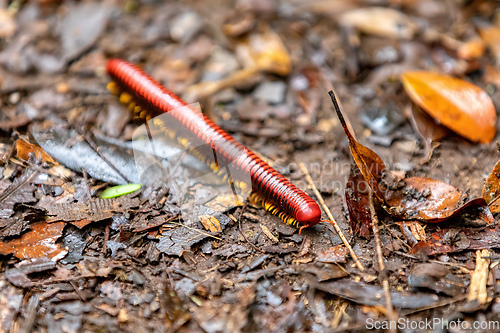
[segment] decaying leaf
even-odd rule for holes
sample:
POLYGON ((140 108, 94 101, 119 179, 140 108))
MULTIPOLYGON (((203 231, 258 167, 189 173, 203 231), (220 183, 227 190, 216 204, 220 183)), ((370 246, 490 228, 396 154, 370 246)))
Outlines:
POLYGON ((339 20, 339 24, 346 27, 353 27, 362 32, 375 35, 392 38, 407 39, 411 39, 414 35, 417 29, 416 24, 407 16, 399 11, 393 9, 380 7, 370 7, 366 8, 355 9, 347 12, 340 16, 339 20))
POLYGON ((482 198, 488 203, 490 211, 493 213, 497 213, 500 212, 500 161, 497 162, 492 171, 488 177, 483 188, 482 194, 482 198))
POLYGON ((159 242, 156 246, 158 250, 165 253, 169 255, 181 256, 183 252, 190 250, 192 245, 193 245, 210 236, 203 232, 203 233, 199 230, 191 229, 180 227, 170 229, 164 232, 159 242))
POLYGON ((410 254, 421 253, 428 255, 433 255, 456 252, 467 250, 474 250, 494 248, 500 247, 500 227, 497 225, 483 228, 472 228, 468 227, 456 228, 447 228, 441 229, 433 233, 428 233, 426 240, 420 241, 411 249, 410 254))
POLYGON ((53 223, 41 222, 31 224, 31 230, 25 233, 19 238, 7 241, 0 242, 0 254, 5 255, 12 254, 21 259, 33 259, 46 257, 56 261, 61 259, 67 254, 67 250, 61 248, 59 244, 56 244, 56 240, 61 237, 65 224, 64 222, 53 223))
POLYGON ((401 78, 405 89, 413 101, 434 118, 450 129, 468 139, 475 142, 487 143, 493 140, 496 130, 496 112, 492 100, 485 91, 470 82, 449 76, 426 71, 412 71, 403 73, 401 78))
POLYGON ((24 288, 29 288, 34 286, 36 284, 27 276, 30 274, 54 269, 56 266, 56 262, 44 257, 30 261, 25 261, 21 264, 17 265, 17 268, 12 268, 5 271, 5 276, 13 285, 24 288))
POLYGON ((447 215, 448 210, 451 214, 457 206, 463 194, 453 186, 441 181, 434 179, 422 177, 412 177, 402 180, 405 184, 399 189, 387 192, 385 200, 393 214, 406 219, 416 219, 430 222, 437 219, 440 220, 447 215))
POLYGON ((465 290, 466 283, 467 281, 460 277, 453 274, 451 267, 436 263, 423 263, 421 264, 417 264, 412 270, 408 276, 408 284, 414 288, 422 288, 432 290, 437 293, 443 293, 450 296, 454 296, 458 294, 462 294, 465 290))
POLYGON ((211 232, 218 232, 222 231, 220 223, 217 219, 216 217, 207 215, 200 215, 199 218, 202 224, 205 228, 207 230, 211 232))
POLYGON ((52 204, 42 208, 46 209, 48 215, 54 216, 50 219, 53 221, 79 221, 84 220, 93 221, 100 221, 112 217, 115 212, 122 212, 126 210, 139 205, 139 198, 122 197, 114 199, 93 199, 83 203, 72 203, 52 204))

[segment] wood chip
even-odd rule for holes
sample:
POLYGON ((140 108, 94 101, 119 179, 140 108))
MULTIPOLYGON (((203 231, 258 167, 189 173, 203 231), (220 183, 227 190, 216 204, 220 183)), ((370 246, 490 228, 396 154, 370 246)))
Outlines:
POLYGON ((487 286, 486 286, 488 278, 490 260, 483 257, 489 257, 489 252, 487 248, 482 250, 476 250, 476 267, 474 271, 471 276, 471 281, 468 295, 467 300, 470 301, 478 300, 480 304, 484 304, 489 301, 487 293, 487 286))

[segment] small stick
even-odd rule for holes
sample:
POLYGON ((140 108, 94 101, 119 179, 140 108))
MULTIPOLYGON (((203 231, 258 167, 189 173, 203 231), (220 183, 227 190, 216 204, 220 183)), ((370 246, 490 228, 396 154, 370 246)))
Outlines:
MULTIPOLYGON (((375 209, 373 199, 373 193, 370 187, 369 190, 369 204, 372 222, 372 229, 376 245, 376 249, 378 261, 378 265, 381 272, 385 271, 385 265, 383 259, 380 236, 379 234, 378 219, 375 209)), ((382 283, 384 293, 385 301, 385 305, 387 313, 388 318, 392 321, 397 321, 397 319, 393 306, 389 286, 389 282, 386 274, 383 274, 383 278, 382 283)), ((389 330, 395 332, 395 330, 389 330)))
POLYGON ((315 185, 307 169, 303 163, 299 163, 299 167, 305 175, 306 179, 311 187, 321 205, 325 211, 330 220, 344 244, 348 249, 352 258, 354 259, 356 264, 358 268, 363 272, 364 268, 345 236, 344 236, 342 231, 336 222, 334 218, 326 204, 322 196, 315 185))
POLYGON ((33 331, 34 325, 36 320, 37 310, 37 309, 39 305, 39 296, 40 295, 36 294, 30 297, 26 311, 27 312, 25 321, 24 322, 19 330, 19 333, 28 333, 33 331))

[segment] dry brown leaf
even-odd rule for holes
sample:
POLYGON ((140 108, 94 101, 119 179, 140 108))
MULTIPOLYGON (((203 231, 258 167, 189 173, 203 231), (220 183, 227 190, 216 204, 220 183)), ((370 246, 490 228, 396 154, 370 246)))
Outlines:
POLYGON ((410 254, 423 253, 427 255, 432 255, 456 252, 460 252, 466 250, 476 250, 488 248, 498 248, 500 245, 500 227, 497 225, 484 228, 471 228, 470 226, 455 228, 444 228, 432 233, 427 233, 426 239, 419 242, 411 249, 410 254))
POLYGON ((365 8, 355 9, 342 14, 339 19, 339 24, 345 27, 352 27, 364 33, 369 34, 392 38, 405 39, 412 39, 417 30, 416 24, 406 15, 394 9, 379 7, 369 7, 365 8))
POLYGON ((414 71, 410 72, 405 72, 402 76, 402 81, 406 91, 415 103, 417 104, 434 118, 450 129, 468 139, 475 142, 488 143, 492 141, 496 132, 496 122, 497 118, 495 109, 492 100, 485 91, 473 84, 467 81, 427 71, 414 71))
POLYGON ((292 64, 290 56, 287 50, 278 34, 268 26, 264 25, 259 31, 251 34, 245 38, 237 45, 236 52, 243 64, 245 68, 257 68, 261 70, 284 76, 290 73, 292 64))
POLYGON ((369 238, 370 236, 372 224, 371 214, 369 204, 369 186, 360 171, 358 167, 354 165, 350 173, 348 181, 345 187, 345 200, 348 211, 351 230, 354 235, 365 238, 369 238))

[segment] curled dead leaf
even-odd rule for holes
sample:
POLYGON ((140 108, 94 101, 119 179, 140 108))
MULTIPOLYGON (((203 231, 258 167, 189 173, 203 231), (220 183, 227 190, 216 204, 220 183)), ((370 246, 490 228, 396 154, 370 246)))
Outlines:
POLYGON ((468 139, 475 142, 488 143, 492 141, 496 132, 496 124, 497 118, 495 109, 492 100, 485 91, 470 82, 449 76, 426 71, 410 71, 403 74, 401 78, 405 89, 413 101, 434 118, 450 129, 468 139))

